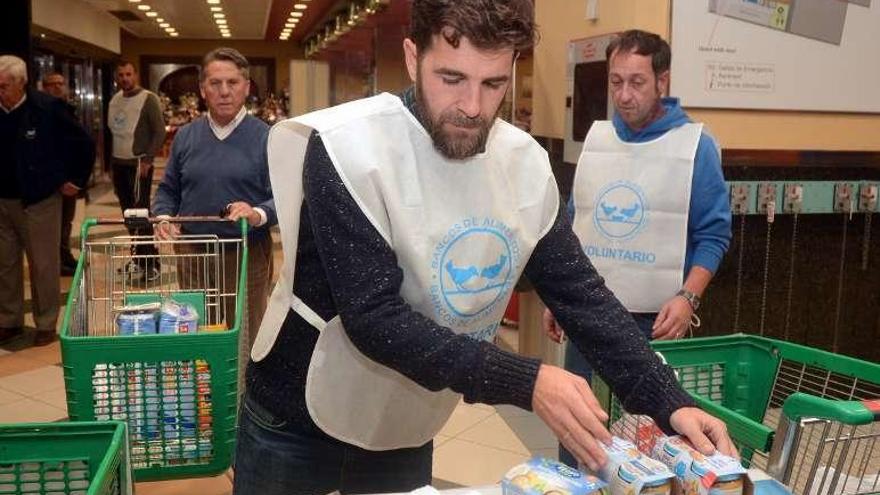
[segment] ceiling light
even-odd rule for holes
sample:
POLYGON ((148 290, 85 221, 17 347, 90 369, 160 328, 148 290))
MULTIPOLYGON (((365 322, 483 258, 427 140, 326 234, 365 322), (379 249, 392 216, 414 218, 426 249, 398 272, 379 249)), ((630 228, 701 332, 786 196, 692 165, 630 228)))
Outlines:
POLYGON ((301 12, 293 12, 289 15, 292 17, 299 18, 303 16, 303 13, 301 12))
POLYGON ((179 33, 175 32, 172 32, 168 34, 171 35, 169 36, 175 37, 179 36, 179 33))
POLYGON ((176 29, 172 27, 164 27, 165 31, 170 33, 171 32, 176 32, 176 29))
POLYGON ((159 26, 163 28, 169 28, 170 26, 170 24, 168 23, 160 23, 159 26))
POLYGON ((220 3, 220 0, 206 0, 207 4, 216 5, 220 3))
POLYGON ((306 4, 300 3, 296 3, 298 4, 294 4, 293 8, 297 10, 303 10, 307 9, 308 6, 306 4))
POLYGON ((287 28, 294 28, 296 25, 296 23, 285 23, 284 27, 285 26, 287 28))
POLYGON ((129 0, 130 3, 138 3, 142 0, 129 0))
POLYGON ((231 34, 227 33, 222 33, 221 35, 222 37, 227 38, 231 37, 231 34))
POLYGON ((163 18, 159 17, 158 17, 154 20, 158 23, 161 23, 166 21, 163 18))
POLYGON ((222 12, 222 7, 218 6, 213 6, 209 9, 213 12, 222 12))
POLYGON ((137 6, 138 9, 143 11, 147 11, 151 10, 151 7, 148 5, 143 4, 137 6))
POLYGON ((149 17, 155 17, 159 15, 154 11, 149 11, 151 12, 146 12, 146 16, 149 17))
POLYGON ((225 18, 225 14, 221 13, 214 13, 213 16, 216 19, 221 19, 225 18))
POLYGON ((226 25, 227 23, 228 22, 224 19, 218 19, 214 22, 219 25, 226 25))

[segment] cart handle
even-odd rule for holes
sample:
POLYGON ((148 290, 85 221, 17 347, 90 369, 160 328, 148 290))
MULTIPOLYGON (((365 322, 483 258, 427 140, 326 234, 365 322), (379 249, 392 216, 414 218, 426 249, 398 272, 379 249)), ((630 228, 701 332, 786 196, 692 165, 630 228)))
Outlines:
POLYGON ((143 226, 149 224, 156 224, 164 222, 173 223, 198 223, 231 222, 235 221, 225 216, 219 215, 190 216, 168 216, 150 217, 148 209, 125 209, 122 218, 116 217, 100 217, 95 219, 95 224, 100 225, 107 225, 122 224, 134 226, 143 226))
MULTIPOLYGON (((225 209, 220 215, 192 216, 168 216, 150 217, 148 209, 125 209, 122 218, 114 217, 106 217, 96 218, 91 225, 117 225, 122 224, 129 228, 143 228, 153 224, 157 224, 165 222, 178 224, 183 223, 204 223, 235 222, 227 217, 225 209)), ((246 236, 249 228, 246 220, 243 218, 239 220, 242 231, 242 237, 246 236)), ((85 232, 82 237, 85 238, 85 232)), ((85 230, 85 223, 83 227, 85 230)))
POLYGON ((880 404, 878 400, 854 401, 831 400, 796 391, 786 399, 783 406, 783 415, 777 427, 776 440, 773 444, 768 462, 767 471, 771 476, 784 483, 790 482, 794 466, 793 465, 802 427, 802 421, 816 420, 833 421, 850 425, 865 425, 880 420, 880 404))
POLYGON ((814 418, 831 420, 850 425, 863 425, 870 424, 875 421, 880 421, 880 400, 853 401, 831 400, 799 392, 793 394, 787 398, 783 406, 783 412, 789 420, 796 422, 804 418, 814 418))
POLYGON ((205 223, 228 222, 236 222, 239 220, 232 220, 226 217, 214 216, 183 216, 167 217, 164 216, 160 217, 129 217, 125 218, 113 217, 99 217, 95 218, 95 225, 132 224, 156 224, 164 222, 173 223, 205 223))
POLYGON ((123 225, 134 228, 141 228, 152 224, 156 224, 164 222, 173 223, 215 223, 236 222, 240 225, 242 238, 246 238, 250 230, 250 226, 244 217, 236 221, 222 216, 202 216, 150 217, 145 210, 126 210, 126 216, 122 218, 116 217, 108 217, 88 218, 82 223, 81 230, 81 239, 83 244, 87 238, 89 229, 94 226, 101 225, 123 225))

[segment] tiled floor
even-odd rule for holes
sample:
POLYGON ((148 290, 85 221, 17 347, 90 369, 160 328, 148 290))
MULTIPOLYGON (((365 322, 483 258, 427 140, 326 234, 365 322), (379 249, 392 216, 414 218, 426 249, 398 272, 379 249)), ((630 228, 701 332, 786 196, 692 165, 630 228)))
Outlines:
MULTIPOLYGON (((461 403, 435 440, 434 468, 435 486, 442 488, 461 486, 481 486, 495 484, 510 467, 536 454, 556 458, 556 442, 551 432, 535 415, 510 406, 469 405, 461 403)), ((0 348, 0 423, 35 422, 49 422, 67 419, 67 412, 59 343, 40 348, 30 347, 32 336, 28 334, 0 348)), ((159 482, 139 483, 136 488, 139 495, 177 495, 192 494, 215 495, 231 493, 231 482, 225 474, 217 477, 159 482)), ((113 191, 104 183, 93 189, 92 200, 85 212, 85 216, 119 216, 113 191)), ((517 335, 515 331, 503 329, 498 343, 507 348, 516 348, 517 335)), ((276 244, 276 266, 281 266, 280 246, 276 244)), ((62 279, 63 291, 67 291, 71 279, 62 279)), ((79 218, 84 215, 80 207, 79 218)))

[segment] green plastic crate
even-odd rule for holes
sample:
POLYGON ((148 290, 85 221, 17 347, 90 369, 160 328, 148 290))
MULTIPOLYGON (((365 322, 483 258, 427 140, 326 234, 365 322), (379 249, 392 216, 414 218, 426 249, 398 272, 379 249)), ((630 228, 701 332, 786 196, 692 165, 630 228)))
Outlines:
MULTIPOLYGON (((785 421, 797 423, 806 418, 818 418, 824 432, 811 436, 801 433, 804 438, 791 460, 814 472, 797 473, 801 478, 788 480, 796 494, 800 488, 811 492, 809 479, 818 468, 836 465, 873 474, 880 469, 880 423, 865 401, 876 401, 880 396, 880 365, 792 343, 745 334, 726 336, 652 342, 652 346, 676 372, 679 381, 703 409, 725 421, 731 436, 739 447, 744 463, 770 471, 771 454, 780 425, 785 421), (850 450, 823 451, 821 445, 852 438, 861 440, 850 446, 850 450)), ((600 377, 594 376, 592 385, 599 401, 610 413, 610 422, 616 421, 625 412, 600 377)), ((872 489, 852 493, 880 493, 880 474, 876 480, 870 478, 872 489)))
POLYGON ((92 422, 0 425, 0 494, 20 495, 35 494, 127 495, 132 493, 132 483, 126 445, 126 424, 118 421, 92 422))
POLYGON ((209 476, 224 472, 231 464, 235 441, 239 375, 238 350, 245 295, 247 264, 246 226, 242 221, 242 239, 238 240, 239 271, 234 294, 235 306, 234 325, 229 330, 183 334, 114 335, 106 330, 106 317, 95 317, 96 313, 121 304, 149 302, 163 296, 194 304, 199 313, 200 323, 205 323, 211 294, 218 301, 218 290, 193 291, 191 286, 177 292, 164 289, 164 267, 173 266, 175 254, 161 255, 163 274, 154 286, 144 281, 142 287, 128 287, 124 281, 115 280, 107 286, 108 300, 96 304, 97 295, 94 280, 101 277, 126 278, 117 271, 118 257, 125 261, 126 242, 146 242, 118 236, 108 240, 106 235, 91 234, 98 222, 89 219, 83 226, 83 252, 73 280, 61 332, 61 349, 69 418, 78 421, 125 420, 128 424, 131 465, 136 481, 146 481, 209 476), (88 327, 96 321, 102 330, 93 333, 88 327), (118 246, 113 245, 114 239, 121 239, 118 246), (90 233, 96 240, 90 244, 90 233))

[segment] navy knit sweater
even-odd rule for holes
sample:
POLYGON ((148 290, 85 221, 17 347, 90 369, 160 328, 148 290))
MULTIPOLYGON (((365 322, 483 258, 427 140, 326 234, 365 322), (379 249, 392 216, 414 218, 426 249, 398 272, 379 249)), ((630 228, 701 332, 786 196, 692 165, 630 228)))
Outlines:
MULTIPOLYGON (((350 340, 368 357, 395 370, 430 390, 449 388, 464 395, 465 401, 492 404, 511 404, 529 410, 539 362, 453 332, 412 309, 399 295, 403 276, 394 253, 358 207, 335 170, 319 136, 314 134, 307 149, 304 174, 305 202, 302 208, 294 292, 326 321, 340 314, 350 340)), ((628 411, 653 415, 666 430, 670 413, 694 402, 679 386, 670 369, 658 361, 628 313, 609 291, 581 249, 566 215, 558 214, 553 227, 537 245, 524 272, 574 342, 621 399, 628 411)), ((290 311, 271 353, 259 363, 250 362, 247 375, 248 394, 272 414, 305 433, 324 435, 312 421, 305 404, 305 386, 308 364, 319 333, 295 312, 290 311)))
MULTIPOLYGON (((185 216, 218 215, 229 203, 240 201, 262 208, 267 215, 267 223, 259 228, 251 230, 251 236, 268 235, 268 229, 277 222, 268 174, 266 145, 269 127, 257 118, 247 115, 227 138, 220 141, 212 131, 206 116, 182 127, 175 137, 163 179, 158 188, 152 204, 152 214, 157 215, 185 216)), ((225 237, 238 237, 242 234, 236 224, 185 224, 182 229, 189 234, 216 234, 225 237)))

